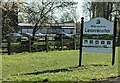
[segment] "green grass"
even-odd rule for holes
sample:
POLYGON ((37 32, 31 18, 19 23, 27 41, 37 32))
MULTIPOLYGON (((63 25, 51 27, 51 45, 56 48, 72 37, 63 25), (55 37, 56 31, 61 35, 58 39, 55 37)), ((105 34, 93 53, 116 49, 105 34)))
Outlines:
MULTIPOLYGON (((2 58, 2 62, 3 80, 6 81, 42 81, 48 79, 46 80, 53 81, 86 81, 99 80, 105 78, 111 77, 118 76, 118 52, 117 50, 116 53, 116 61, 114 66, 111 65, 111 58, 112 58, 111 54, 92 53, 83 53, 82 66, 80 67, 78 67, 79 59, 79 51, 77 50, 68 50, 64 51, 51 51, 47 53, 43 52, 29 53, 23 53, 11 55, 3 55, 2 58)), ((116 49, 118 50, 118 48, 116 49)))

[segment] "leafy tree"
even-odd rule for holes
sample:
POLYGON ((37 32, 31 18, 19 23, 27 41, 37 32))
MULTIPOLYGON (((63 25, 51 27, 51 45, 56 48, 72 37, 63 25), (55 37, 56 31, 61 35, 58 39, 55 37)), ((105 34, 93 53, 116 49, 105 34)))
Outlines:
POLYGON ((13 2, 2 2, 2 7, 0 7, 0 8, 2 11, 2 28, 3 26, 2 31, 3 36, 9 33, 17 31, 18 27, 17 28, 18 24, 18 7, 17 3, 13 2))

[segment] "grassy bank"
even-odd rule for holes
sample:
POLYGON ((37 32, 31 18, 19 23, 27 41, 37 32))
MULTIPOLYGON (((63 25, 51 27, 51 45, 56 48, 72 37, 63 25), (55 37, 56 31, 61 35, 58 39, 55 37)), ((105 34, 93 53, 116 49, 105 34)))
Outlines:
POLYGON ((77 50, 55 51, 51 51, 47 53, 43 52, 29 53, 24 53, 16 54, 8 56, 9 55, 4 55, 2 56, 2 60, 3 80, 6 81, 41 81, 45 80, 52 81, 86 81, 99 80, 105 78, 111 77, 118 76, 118 49, 117 47, 116 54, 116 61, 114 66, 111 65, 111 58, 112 58, 111 54, 92 53, 83 53, 82 66, 80 67, 78 67, 79 55, 79 51, 77 50))

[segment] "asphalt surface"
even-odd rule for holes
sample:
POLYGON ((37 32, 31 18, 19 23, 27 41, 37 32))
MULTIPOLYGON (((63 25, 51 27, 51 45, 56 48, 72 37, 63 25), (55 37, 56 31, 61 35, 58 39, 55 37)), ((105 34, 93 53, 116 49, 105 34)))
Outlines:
POLYGON ((120 83, 120 77, 117 77, 115 78, 103 79, 99 81, 98 81, 86 82, 89 83, 120 83))

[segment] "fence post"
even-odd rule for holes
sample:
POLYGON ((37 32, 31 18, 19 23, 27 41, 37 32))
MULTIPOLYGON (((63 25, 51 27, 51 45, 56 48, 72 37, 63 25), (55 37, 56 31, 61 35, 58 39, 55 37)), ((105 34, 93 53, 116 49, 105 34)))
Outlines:
POLYGON ((76 39, 74 34, 73 36, 73 50, 76 50, 76 43, 75 39, 76 39))
POLYGON ((31 52, 31 37, 29 35, 28 40, 28 46, 29 44, 28 48, 29 46, 29 52, 31 52))
POLYGON ((8 48, 8 55, 11 55, 11 40, 10 36, 8 36, 8 40, 6 41, 8 41, 8 45, 7 50, 8 48))
POLYGON ((46 33, 45 37, 46 47, 46 52, 48 52, 48 37, 46 33))
POLYGON ((60 37, 61 43, 61 50, 63 50, 63 35, 61 33, 60 37))
POLYGON ((52 39, 53 42, 54 40, 54 51, 56 46, 55 44, 56 40, 55 42, 55 36, 53 34, 52 39))

